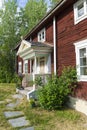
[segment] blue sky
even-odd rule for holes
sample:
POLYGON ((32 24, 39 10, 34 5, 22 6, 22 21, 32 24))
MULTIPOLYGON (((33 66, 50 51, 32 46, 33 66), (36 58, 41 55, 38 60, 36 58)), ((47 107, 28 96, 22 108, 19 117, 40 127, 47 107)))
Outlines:
POLYGON ((17 2, 19 6, 20 7, 24 7, 26 5, 27 1, 28 0, 17 0, 17 2))
MULTIPOLYGON (((19 7, 24 7, 26 4, 28 0, 17 0, 19 7)), ((49 0, 46 0, 46 1, 48 4, 49 6, 49 0)))

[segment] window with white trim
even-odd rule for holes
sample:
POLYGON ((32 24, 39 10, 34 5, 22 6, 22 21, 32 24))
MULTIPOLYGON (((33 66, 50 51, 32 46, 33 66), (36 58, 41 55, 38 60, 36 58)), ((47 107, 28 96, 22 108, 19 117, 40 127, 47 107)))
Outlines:
POLYGON ((28 73, 28 60, 27 60, 25 61, 24 62, 24 73, 28 73))
POLYGON ((82 40, 84 41, 81 41, 77 43, 73 44, 75 45, 76 57, 76 62, 77 70, 78 80, 83 81, 87 81, 87 40, 82 40))
POLYGON ((87 0, 78 0, 74 5, 74 23, 76 24, 85 19, 86 17, 87 19, 87 0))
POLYGON ((22 62, 18 62, 18 73, 22 73, 22 62))
POLYGON ((38 41, 40 42, 44 42, 46 38, 46 33, 45 35, 46 31, 45 33, 45 28, 41 30, 38 34, 38 41))

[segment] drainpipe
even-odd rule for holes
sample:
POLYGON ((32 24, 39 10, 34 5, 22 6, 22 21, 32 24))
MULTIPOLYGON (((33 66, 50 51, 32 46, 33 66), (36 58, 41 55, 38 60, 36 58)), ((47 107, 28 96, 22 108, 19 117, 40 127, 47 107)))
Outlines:
POLYGON ((56 76, 56 19, 54 15, 53 22, 53 37, 54 49, 54 73, 56 76))

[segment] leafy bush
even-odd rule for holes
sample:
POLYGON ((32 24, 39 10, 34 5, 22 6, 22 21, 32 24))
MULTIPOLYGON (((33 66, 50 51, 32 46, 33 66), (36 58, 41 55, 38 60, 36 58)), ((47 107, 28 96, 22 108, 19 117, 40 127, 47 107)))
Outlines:
POLYGON ((38 90, 38 99, 41 106, 42 107, 49 110, 58 109, 62 108, 62 106, 64 106, 67 100, 68 96, 72 91, 72 88, 74 88, 77 86, 73 84, 76 84, 77 80, 76 74, 76 70, 72 67, 69 67, 65 68, 65 66, 60 77, 54 75, 49 79, 47 84, 43 87, 38 90))
POLYGON ((35 78, 35 82, 36 86, 43 86, 43 84, 41 76, 39 76, 35 78))
POLYGON ((32 97, 29 101, 30 107, 33 108, 36 106, 35 101, 32 97))
POLYGON ((20 89, 22 87, 23 89, 22 85, 23 75, 21 73, 17 74, 15 72, 13 80, 10 82, 15 83, 16 83, 16 87, 20 89))
POLYGON ((5 68, 1 68, 0 66, 0 83, 10 83, 13 77, 13 75, 9 72, 6 71, 5 68))

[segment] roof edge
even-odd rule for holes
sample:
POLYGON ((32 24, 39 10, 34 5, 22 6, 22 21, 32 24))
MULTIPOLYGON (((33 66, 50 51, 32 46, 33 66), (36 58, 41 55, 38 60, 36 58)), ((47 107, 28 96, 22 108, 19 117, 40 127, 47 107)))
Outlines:
POLYGON ((32 30, 24 36, 24 40, 25 39, 35 31, 42 23, 48 19, 51 15, 55 13, 56 10, 60 8, 60 7, 64 5, 64 3, 68 0, 62 0, 57 4, 56 5, 56 6, 47 13, 40 21, 39 23, 38 21, 38 24, 34 26, 32 30))

